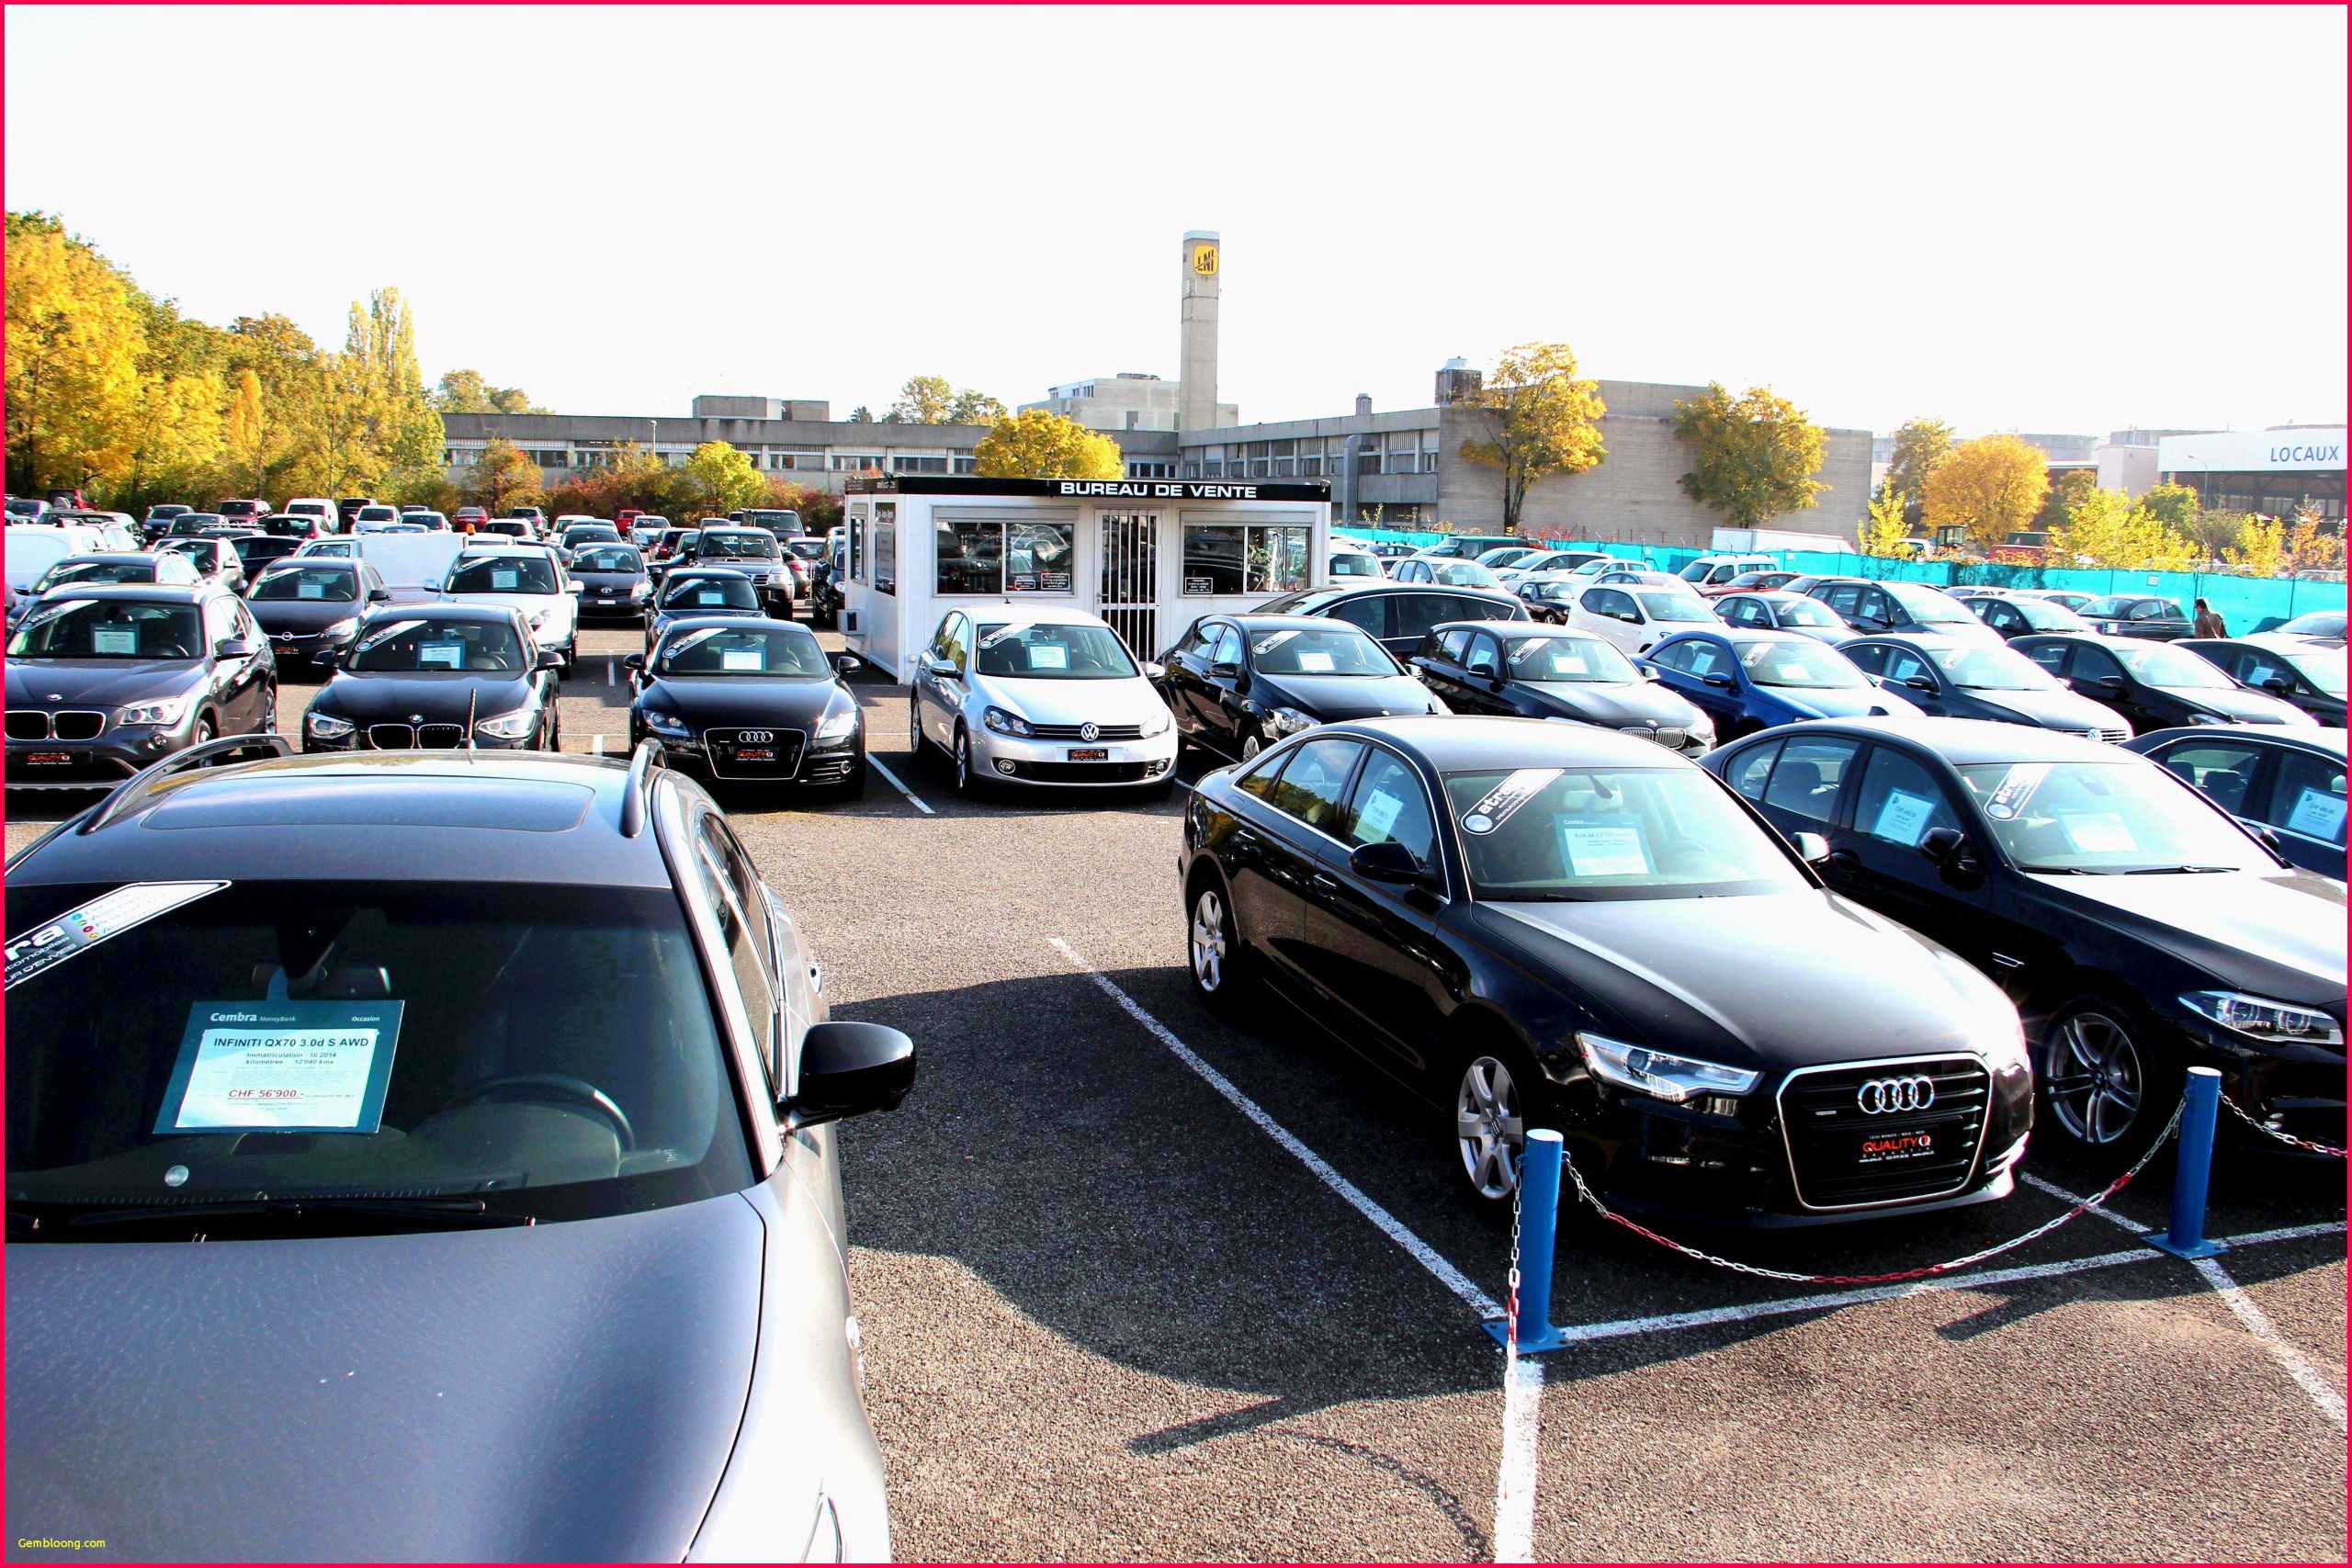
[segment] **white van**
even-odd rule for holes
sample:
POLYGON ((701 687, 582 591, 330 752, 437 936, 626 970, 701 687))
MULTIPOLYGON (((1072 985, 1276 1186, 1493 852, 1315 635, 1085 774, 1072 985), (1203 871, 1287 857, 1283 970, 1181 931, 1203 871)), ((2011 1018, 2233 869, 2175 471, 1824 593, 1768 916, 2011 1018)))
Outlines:
POLYGON ((7 587, 21 595, 28 592, 36 581, 60 560, 72 556, 137 550, 137 544, 125 544, 111 536, 115 531, 84 524, 48 525, 28 524, 7 526, 0 536, 0 552, 5 552, 5 575, 7 587))
POLYGON ((304 518, 311 524, 316 533, 322 535, 339 533, 339 514, 334 502, 329 499, 314 498, 297 498, 288 502, 280 510, 283 514, 304 518))
POLYGON ((1710 554, 1702 556, 1685 566, 1677 575, 1697 590, 1721 589, 1737 576, 1752 571, 1780 570, 1781 564, 1773 556, 1756 554, 1710 554))

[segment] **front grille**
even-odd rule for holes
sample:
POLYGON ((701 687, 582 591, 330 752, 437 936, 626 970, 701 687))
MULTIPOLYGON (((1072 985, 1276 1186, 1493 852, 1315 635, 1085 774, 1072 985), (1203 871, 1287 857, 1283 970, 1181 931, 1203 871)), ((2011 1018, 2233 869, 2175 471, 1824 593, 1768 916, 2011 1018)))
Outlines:
POLYGON ((1620 726, 1620 732, 1631 736, 1653 740, 1661 745, 1677 750, 1683 747, 1688 738, 1686 730, 1680 728, 1655 728, 1647 726, 1620 726))
MULTIPOLYGON (((1030 739, 1064 741, 1081 741, 1081 725, 1032 724, 1030 739)), ((1142 727, 1138 725, 1108 725, 1097 727, 1096 740, 1104 742, 1116 741, 1131 741, 1142 739, 1142 727)))
POLYGON ((774 751, 773 760, 743 760, 740 755, 746 728, 741 728, 706 729, 703 736, 712 774, 717 777, 735 779, 788 780, 796 776, 806 740, 805 731, 785 729, 760 731, 774 737, 770 741, 752 743, 774 751))
POLYGON ((1063 782, 1098 784, 1139 783, 1150 776, 1153 764, 1139 761, 1115 762, 1016 761, 1014 777, 1046 783, 1063 782))
POLYGON ((2082 733, 2087 739, 2109 743, 2119 744, 2131 739, 2131 731, 2127 728, 2086 728, 2082 733))
POLYGON ((1969 1056, 1900 1059, 1805 1069, 1791 1074, 1779 1091, 1778 1101, 1796 1197, 1805 1209, 1832 1210, 1939 1198, 1962 1190, 1974 1172, 1984 1133, 1991 1077, 1981 1063, 1969 1056), (1927 1077, 1933 1084, 1933 1100, 1925 1111, 1871 1114, 1861 1110, 1857 1093, 1870 1079, 1927 1077), (1924 1135, 1928 1141, 1926 1150, 1901 1157, 1865 1149, 1868 1139, 1893 1141, 1904 1134, 1924 1135))
POLYGON ((366 732, 370 746, 377 750, 396 750, 415 749, 416 732, 414 727, 404 724, 378 724, 369 727, 366 732))
POLYGON ((465 738, 465 727, 460 724, 435 723, 421 726, 418 732, 418 745, 424 749, 455 749, 462 745, 465 738))
POLYGON ((45 711, 34 710, 6 710, 5 722, 6 738, 15 740, 39 740, 51 738, 51 716, 45 711))
POLYGON ((106 715, 101 711, 79 710, 66 710, 56 713, 53 722, 55 738, 62 740, 83 741, 96 739, 106 728, 106 715))

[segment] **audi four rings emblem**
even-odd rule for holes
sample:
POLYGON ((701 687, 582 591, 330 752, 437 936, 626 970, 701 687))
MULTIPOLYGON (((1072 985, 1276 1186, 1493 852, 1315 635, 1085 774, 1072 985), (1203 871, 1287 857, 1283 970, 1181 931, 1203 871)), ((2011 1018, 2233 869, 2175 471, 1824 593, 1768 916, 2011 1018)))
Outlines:
POLYGON ((1099 727, 1094 723, 1090 722, 1080 725, 1078 737, 1082 740, 1091 742, 1098 739, 1100 732, 1099 727))
POLYGON ((1931 1077, 1917 1076, 1875 1078, 1864 1081, 1857 1089, 1857 1104, 1863 1113, 1872 1115, 1926 1111, 1935 1100, 1935 1088, 1931 1077))
POLYGON ((773 732, 765 730, 743 730, 739 733, 739 742, 745 744, 763 744, 772 743, 775 738, 773 732))

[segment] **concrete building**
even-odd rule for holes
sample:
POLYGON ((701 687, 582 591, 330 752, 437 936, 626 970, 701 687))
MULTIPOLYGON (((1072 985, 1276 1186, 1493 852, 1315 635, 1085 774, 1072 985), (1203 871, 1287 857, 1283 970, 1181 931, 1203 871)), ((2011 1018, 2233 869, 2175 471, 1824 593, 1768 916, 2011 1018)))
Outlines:
POLYGON ((2340 530, 2346 514, 2346 427, 2342 425, 2279 425, 2258 431, 2233 431, 2168 434, 2158 441, 2156 467, 2163 479, 2198 490, 2204 508, 2290 517, 2305 506, 2315 507, 2340 530))
MULTIPOLYGON (((1125 371, 1114 376, 1054 386, 1046 399, 1019 405, 1021 412, 1043 409, 1095 430, 1114 434, 1138 430, 1172 432, 1179 426, 1179 386, 1152 374, 1125 371)), ((1216 423, 1231 424, 1239 423, 1237 405, 1217 403, 1216 423)))

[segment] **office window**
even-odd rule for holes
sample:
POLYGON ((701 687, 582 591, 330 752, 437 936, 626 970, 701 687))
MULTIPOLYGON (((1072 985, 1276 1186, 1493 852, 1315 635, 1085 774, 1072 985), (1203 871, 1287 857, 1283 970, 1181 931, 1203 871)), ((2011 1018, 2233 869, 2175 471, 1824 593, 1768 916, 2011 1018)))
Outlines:
POLYGON ((1272 459, 1272 475, 1276 478, 1289 478, 1294 476, 1295 470, 1296 459, 1289 457, 1282 457, 1272 459))
POLYGON ((944 474, 948 472, 948 459, 944 455, 938 456, 900 454, 892 458, 893 470, 899 473, 920 473, 944 474))
POLYGON ((1224 477, 1224 466, 1221 460, 1212 458, 1204 461, 1201 466, 1204 477, 1210 479, 1219 479, 1224 477))
POLYGON ((1070 593, 1073 590, 1073 525, 1060 523, 943 522, 936 526, 936 592, 942 594, 1070 593))
POLYGON ((1376 450, 1359 451, 1357 457, 1357 474, 1366 476, 1376 476, 1383 473, 1383 454, 1376 450))
POLYGON ((1310 478, 1321 477, 1323 469, 1323 459, 1319 454, 1300 457, 1297 460, 1297 472, 1300 477, 1310 478))
POLYGON ((1250 463, 1250 476, 1255 478, 1263 478, 1270 477, 1270 459, 1263 457, 1253 457, 1250 463))
POLYGON ((869 469, 879 471, 882 466, 882 459, 878 454, 861 454, 835 452, 830 455, 830 468, 836 472, 857 472, 869 469))
POLYGON ((977 457, 970 456, 958 456, 954 458, 954 472, 957 475, 976 475, 977 464, 977 457))
POLYGON ((1182 592, 1186 597, 1289 592, 1307 586, 1309 528, 1292 525, 1186 524, 1183 530, 1182 592))
POLYGON ((1204 464, 1196 460, 1188 460, 1182 466, 1182 478, 1189 479, 1198 479, 1204 477, 1204 464))
POLYGON ((877 592, 895 596, 897 555, 897 525, 895 502, 879 502, 875 504, 874 540, 874 587, 877 592))

